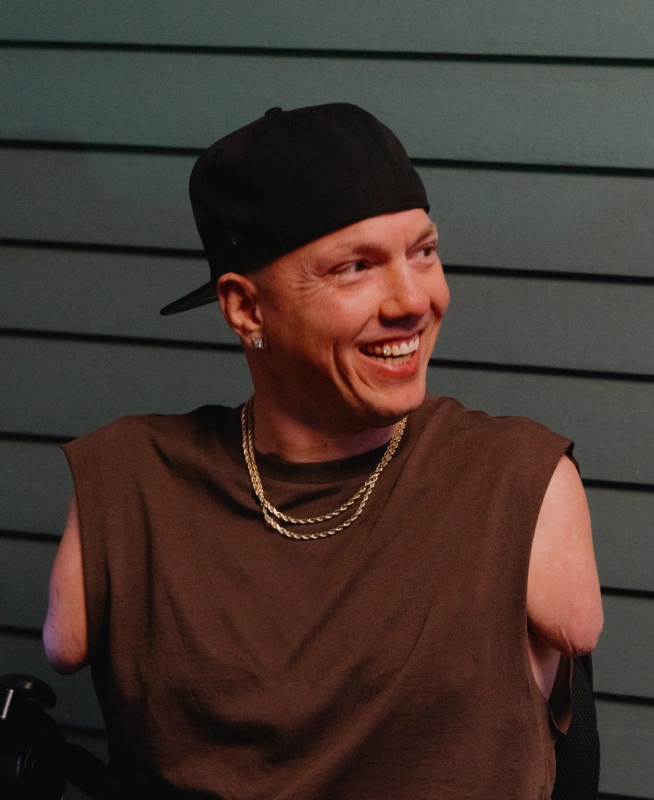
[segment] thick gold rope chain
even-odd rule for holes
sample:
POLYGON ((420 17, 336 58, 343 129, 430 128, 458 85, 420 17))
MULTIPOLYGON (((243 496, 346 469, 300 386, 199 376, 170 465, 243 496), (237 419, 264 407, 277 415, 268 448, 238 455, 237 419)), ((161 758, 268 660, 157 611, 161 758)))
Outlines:
POLYGON ((397 450, 406 426, 407 416, 400 421, 377 467, 350 499, 337 509, 326 514, 307 518, 295 518, 278 511, 265 497, 254 454, 253 429, 253 395, 244 406, 241 412, 242 444, 245 459, 254 492, 260 503, 265 522, 281 535, 298 540, 315 540, 329 537, 347 528, 360 516, 381 473, 397 450), (318 533, 302 534, 292 532, 278 523, 277 519, 296 525, 309 525, 325 522, 345 512, 361 498, 361 501, 353 514, 336 527, 318 533))

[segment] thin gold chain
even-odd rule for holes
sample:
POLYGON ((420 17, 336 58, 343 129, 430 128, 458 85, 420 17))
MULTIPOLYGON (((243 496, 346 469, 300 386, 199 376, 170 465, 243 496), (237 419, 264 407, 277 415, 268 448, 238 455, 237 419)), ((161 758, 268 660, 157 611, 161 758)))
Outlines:
POLYGON ((360 516, 381 473, 397 450, 406 426, 407 416, 400 421, 377 467, 350 499, 334 511, 319 516, 304 518, 295 518, 278 511, 265 497, 255 458, 253 436, 253 402, 253 395, 244 406, 241 412, 242 444, 245 459, 254 492, 260 503, 265 521, 277 532, 289 538, 300 540, 314 540, 329 537, 347 528, 360 516), (277 522, 278 519, 294 525, 309 525, 325 522, 347 511, 360 498, 360 502, 354 513, 339 525, 326 531, 308 534, 301 534, 292 532, 277 522))

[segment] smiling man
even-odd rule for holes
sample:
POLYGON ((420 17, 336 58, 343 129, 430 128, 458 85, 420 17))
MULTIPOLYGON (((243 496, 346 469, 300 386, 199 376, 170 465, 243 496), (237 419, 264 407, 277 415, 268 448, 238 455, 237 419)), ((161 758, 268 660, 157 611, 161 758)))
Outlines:
POLYGON ((191 201, 211 270, 211 281, 162 311, 173 314, 218 299, 226 319, 243 344, 255 392, 240 409, 208 405, 184 415, 125 417, 66 446, 76 490, 53 573, 44 640, 53 666, 67 673, 90 663, 107 726, 112 767, 103 797, 346 800, 547 800, 554 782, 554 743, 569 723, 570 658, 593 649, 602 626, 602 612, 586 502, 569 440, 526 418, 494 418, 425 392, 426 370, 449 300, 424 187, 398 140, 384 125, 355 105, 335 104, 285 111, 277 109, 215 143, 199 157, 191 177, 191 201))
POLYGON ((362 453, 388 441, 399 418, 420 406, 424 399, 427 365, 450 297, 436 249, 436 227, 421 208, 367 218, 292 251, 253 274, 224 273, 218 280, 218 292, 226 319, 245 343, 258 338, 266 343, 265 354, 256 350, 248 360, 255 388, 258 447, 296 461, 325 460, 362 453))

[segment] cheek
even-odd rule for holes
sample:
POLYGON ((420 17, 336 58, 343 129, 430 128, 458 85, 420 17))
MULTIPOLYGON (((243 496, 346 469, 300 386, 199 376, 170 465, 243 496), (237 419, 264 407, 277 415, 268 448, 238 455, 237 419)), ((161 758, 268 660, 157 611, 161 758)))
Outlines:
POLYGON ((444 280, 440 298, 440 302, 441 314, 445 314, 449 306, 450 300, 450 292, 448 284, 444 280))
POLYGON ((363 291, 348 291, 313 293, 304 291, 301 297, 293 296, 293 301, 271 305, 264 319, 264 326, 269 328, 271 344, 276 340, 278 352, 284 351, 287 357, 294 357, 294 361, 302 360, 315 366, 344 359, 375 310, 371 311, 374 293, 367 289, 363 291))
POLYGON ((368 305, 367 299, 363 293, 353 293, 338 297, 333 297, 314 309, 312 313, 306 316, 306 328, 314 333, 315 341, 327 346, 350 345, 355 338, 359 335, 370 315, 367 311, 368 305))

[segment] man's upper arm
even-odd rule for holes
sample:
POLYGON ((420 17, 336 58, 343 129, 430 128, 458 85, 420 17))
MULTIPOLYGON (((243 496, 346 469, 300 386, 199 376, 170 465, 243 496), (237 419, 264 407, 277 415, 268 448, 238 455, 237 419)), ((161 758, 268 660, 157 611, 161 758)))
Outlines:
POLYGON ((54 668, 63 673, 70 673, 79 669, 87 663, 88 645, 86 610, 79 515, 76 498, 73 493, 66 525, 53 567, 50 580, 48 614, 44 625, 43 638, 47 657, 54 668))
POLYGON ((560 460, 550 482, 541 507, 535 532, 530 560, 527 593, 527 610, 530 628, 541 639, 563 653, 574 656, 591 651, 596 645, 603 623, 600 589, 593 549, 589 511, 583 487, 578 472, 570 459, 564 455, 560 460))

